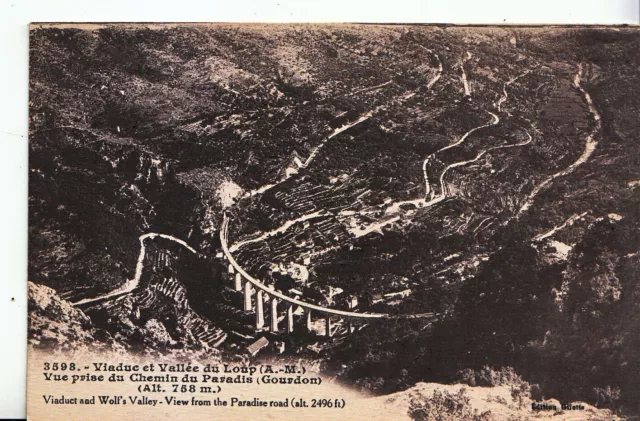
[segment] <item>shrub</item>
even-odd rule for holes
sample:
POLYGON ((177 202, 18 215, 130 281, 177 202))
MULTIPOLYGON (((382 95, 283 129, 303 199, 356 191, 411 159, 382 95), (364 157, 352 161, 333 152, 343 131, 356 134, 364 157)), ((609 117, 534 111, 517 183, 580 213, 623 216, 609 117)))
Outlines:
POLYGON ((458 378, 458 383, 466 384, 472 387, 476 387, 476 371, 470 368, 465 369, 461 370, 456 374, 457 380, 458 378))
POLYGON ((532 384, 531 387, 530 392, 530 396, 532 400, 537 401, 543 401, 544 399, 544 395, 541 388, 538 384, 532 384))
MULTIPOLYGON (((503 367, 499 369, 495 369, 487 365, 485 365, 481 370, 474 370, 470 368, 458 371, 457 375, 458 383, 462 383, 471 386, 475 386, 492 387, 504 385, 511 385, 518 386, 523 383, 526 383, 515 371, 512 367, 503 367)), ((527 387, 529 386, 527 382, 527 387)))
POLYGON ((615 412, 616 412, 617 408, 617 403, 620 399, 621 393, 619 387, 612 388, 609 385, 605 388, 594 387, 593 389, 596 399, 596 407, 603 407, 608 408, 615 412))
POLYGON ((409 416, 416 421, 488 421, 490 412, 479 413, 476 409, 471 408, 469 404, 470 399, 463 387, 457 393, 453 393, 446 391, 435 390, 430 398, 418 393, 412 395, 409 405, 409 416))
POLYGON ((513 401, 517 404, 518 408, 523 408, 527 404, 530 397, 531 386, 526 382, 522 382, 518 384, 514 384, 510 386, 510 391, 513 401))

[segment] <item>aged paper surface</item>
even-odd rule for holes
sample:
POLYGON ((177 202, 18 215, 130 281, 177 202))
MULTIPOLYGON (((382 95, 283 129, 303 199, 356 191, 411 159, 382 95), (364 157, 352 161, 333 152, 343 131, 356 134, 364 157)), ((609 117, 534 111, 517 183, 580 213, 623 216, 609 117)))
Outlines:
POLYGON ((637 273, 639 258, 638 169, 640 32, 629 27, 479 27, 329 24, 32 24, 30 38, 29 323, 28 414, 30 420, 217 419, 399 420, 618 419, 638 414, 640 366, 637 273))

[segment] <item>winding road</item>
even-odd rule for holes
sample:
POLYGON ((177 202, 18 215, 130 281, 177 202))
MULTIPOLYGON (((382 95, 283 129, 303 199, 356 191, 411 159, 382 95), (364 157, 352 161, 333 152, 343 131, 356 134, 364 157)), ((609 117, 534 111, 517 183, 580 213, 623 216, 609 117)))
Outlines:
POLYGON ((393 214, 400 211, 402 205, 412 204, 419 208, 423 208, 431 206, 442 201, 446 198, 446 188, 444 178, 445 175, 450 169, 468 164, 481 158, 488 151, 508 146, 520 146, 523 144, 510 145, 506 145, 498 147, 490 148, 484 151, 473 160, 456 162, 449 165, 444 169, 439 178, 440 190, 440 194, 434 195, 429 183, 427 171, 427 166, 430 160, 434 158, 436 154, 446 150, 460 145, 474 132, 480 129, 497 125, 500 121, 499 117, 494 113, 487 111, 493 119, 490 122, 480 126, 473 128, 467 132, 455 142, 446 146, 431 154, 423 161, 422 167, 425 184, 425 198, 422 198, 397 202, 390 205, 385 209, 385 214, 393 214))
POLYGON ((467 75, 464 66, 465 63, 472 58, 471 52, 467 51, 466 56, 466 58, 462 60, 459 64, 459 66, 461 70, 461 80, 463 84, 464 92, 464 96, 466 97, 470 97, 471 95, 471 90, 467 79, 467 75))
POLYGON ((530 70, 527 70, 527 71, 513 78, 506 82, 503 86, 503 94, 499 100, 494 104, 499 112, 502 112, 501 107, 503 103, 507 101, 508 97, 508 94, 506 88, 520 78, 525 76, 530 73, 530 70))
POLYGON ((286 232, 290 227, 298 223, 322 217, 328 215, 324 210, 320 210, 309 214, 304 215, 298 218, 288 221, 279 227, 271 231, 262 234, 256 237, 251 238, 247 240, 235 243, 230 247, 230 251, 233 252, 246 245, 253 243, 259 242, 264 240, 275 235, 286 232))
POLYGON ((532 142, 532 138, 529 132, 526 132, 528 139, 525 141, 520 143, 508 145, 501 145, 493 147, 488 148, 477 155, 474 159, 465 161, 457 162, 448 166, 441 174, 440 179, 441 188, 443 192, 441 196, 447 196, 448 190, 444 182, 444 178, 447 171, 453 168, 463 166, 477 161, 481 158, 487 153, 494 150, 507 148, 524 146, 529 144, 532 142))
POLYGON ((529 209, 533 204, 537 195, 548 186, 556 179, 569 174, 576 170, 576 168, 588 161, 595 150, 598 143, 595 139, 596 134, 601 130, 601 117, 594 105, 590 96, 580 84, 583 71, 583 64, 580 64, 577 73, 574 78, 574 87, 578 89, 583 95, 588 105, 589 110, 595 122, 595 126, 586 138, 584 150, 580 157, 568 167, 550 176, 533 189, 518 212, 516 218, 529 209))
MULTIPOLYGON (((494 113, 487 111, 487 113, 491 115, 492 119, 489 123, 473 128, 466 133, 457 141, 440 149, 426 158, 423 163, 423 171, 425 182, 425 191, 432 193, 429 185, 427 173, 427 162, 437 154, 454 147, 458 146, 464 142, 468 137, 470 135, 476 131, 481 129, 497 125, 500 121, 499 117, 494 113)), ((440 178, 441 196, 446 196, 446 187, 444 184, 444 174, 451 169, 474 161, 464 161, 451 164, 445 168, 445 170, 441 173, 440 178)))
POLYGON ((118 297, 132 292, 139 284, 143 272, 146 253, 145 239, 153 239, 157 237, 167 239, 176 242, 194 254, 198 254, 196 250, 191 247, 184 241, 170 235, 155 233, 147 233, 139 236, 140 249, 135 272, 134 278, 126 282, 125 284, 109 293, 92 298, 84 299, 73 303, 74 306, 82 306, 109 299, 118 297))
MULTIPOLYGON (((363 114, 356 120, 341 127, 336 129, 319 143, 301 166, 300 169, 307 168, 313 161, 329 140, 341 133, 367 120, 380 110, 386 109, 390 104, 383 104, 363 114)), ((247 244, 258 242, 278 233, 282 233, 298 222, 320 216, 315 213, 294 220, 285 222, 282 226, 270 232, 261 234, 237 244, 233 244, 230 249, 234 251, 247 244)), ((243 198, 254 197, 263 193, 271 189, 293 177, 299 171, 295 171, 286 175, 278 181, 261 187, 245 194, 243 198)), ((443 70, 443 65, 441 59, 434 51, 419 44, 416 44, 437 59, 438 67, 436 74, 427 82, 426 89, 432 89, 435 84, 440 80, 443 70)), ((418 92, 420 88, 407 91, 399 97, 399 104, 413 96, 418 92)), ((384 83, 368 89, 376 88, 387 85, 389 83, 384 83)), ((467 133, 459 142, 463 141, 469 133, 467 133)))
MULTIPOLYGON (((445 183, 445 176, 447 172, 453 168, 460 167, 477 161, 481 158, 488 152, 494 150, 529 145, 532 141, 532 137, 528 131, 525 131, 528 137, 526 141, 511 145, 502 145, 489 148, 477 155, 474 159, 452 163, 445 168, 439 177, 440 191, 439 195, 434 195, 430 185, 427 171, 429 161, 434 158, 437 154, 460 145, 473 133, 478 130, 499 124, 500 118, 494 112, 486 111, 492 117, 491 121, 483 125, 473 128, 467 132, 455 142, 446 146, 431 154, 423 161, 422 169, 425 185, 425 195, 424 199, 415 199, 396 202, 388 206, 385 210, 385 214, 390 215, 394 215, 398 213, 402 210, 402 205, 413 205, 420 209, 431 207, 447 198, 448 189, 445 183)), ((396 216, 386 220, 376 222, 354 232, 357 237, 373 232, 381 232, 381 228, 397 221, 400 217, 396 216)), ((529 73, 528 71, 506 82, 503 87, 503 95, 499 101, 494 105, 500 110, 502 105, 508 98, 506 87, 514 82, 521 77, 529 73)))
MULTIPOLYGON (((346 131, 369 119, 378 112, 385 109, 391 104, 396 103, 393 99, 386 104, 380 105, 371 110, 367 111, 354 121, 337 128, 330 134, 321 140, 316 146, 298 170, 287 174, 277 181, 273 183, 267 184, 259 188, 246 193, 243 198, 253 197, 260 195, 286 181, 298 173, 299 169, 305 169, 311 164, 319 153, 329 140, 346 131)), ((443 65, 438 55, 425 47, 421 46, 435 57, 438 62, 438 69, 435 76, 427 83, 427 88, 431 89, 440 78, 443 70, 443 65)), ((407 91, 395 99, 400 103, 412 97, 421 89, 419 88, 407 91)), ((387 85, 388 81, 386 83, 365 89, 372 89, 387 85)))

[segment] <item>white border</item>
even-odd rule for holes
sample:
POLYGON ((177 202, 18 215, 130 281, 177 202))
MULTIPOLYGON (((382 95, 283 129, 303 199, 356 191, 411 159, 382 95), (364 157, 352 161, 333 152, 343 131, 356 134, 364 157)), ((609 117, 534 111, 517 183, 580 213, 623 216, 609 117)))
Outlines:
POLYGON ((2 193, 0 211, 0 266, 3 279, 0 286, 0 418, 25 418, 26 285, 27 251, 27 134, 28 22, 111 22, 115 21, 176 22, 228 21, 233 22, 384 22, 484 24, 638 24, 640 18, 638 0, 539 0, 526 2, 514 0, 495 1, 407 0, 379 1, 316 0, 312 1, 279 0, 227 1, 201 1, 185 0, 175 1, 147 0, 134 2, 129 0, 93 1, 87 0, 0 0, 0 189, 2 193))

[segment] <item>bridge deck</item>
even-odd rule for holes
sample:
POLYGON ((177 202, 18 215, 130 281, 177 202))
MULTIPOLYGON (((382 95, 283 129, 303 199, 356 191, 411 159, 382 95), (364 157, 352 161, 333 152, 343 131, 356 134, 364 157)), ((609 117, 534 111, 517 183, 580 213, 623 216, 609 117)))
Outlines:
POLYGON ((289 304, 297 305, 307 310, 311 310, 326 315, 330 316, 334 315, 346 318, 359 319, 406 319, 429 318, 434 317, 434 313, 411 314, 403 315, 393 315, 382 313, 360 313, 328 308, 292 298, 280 292, 274 290, 268 287, 258 280, 254 278, 249 274, 239 265, 230 252, 227 239, 229 224, 229 218, 225 213, 220 231, 220 236, 223 252, 229 262, 238 273, 252 285, 256 288, 263 291, 269 295, 289 304))

